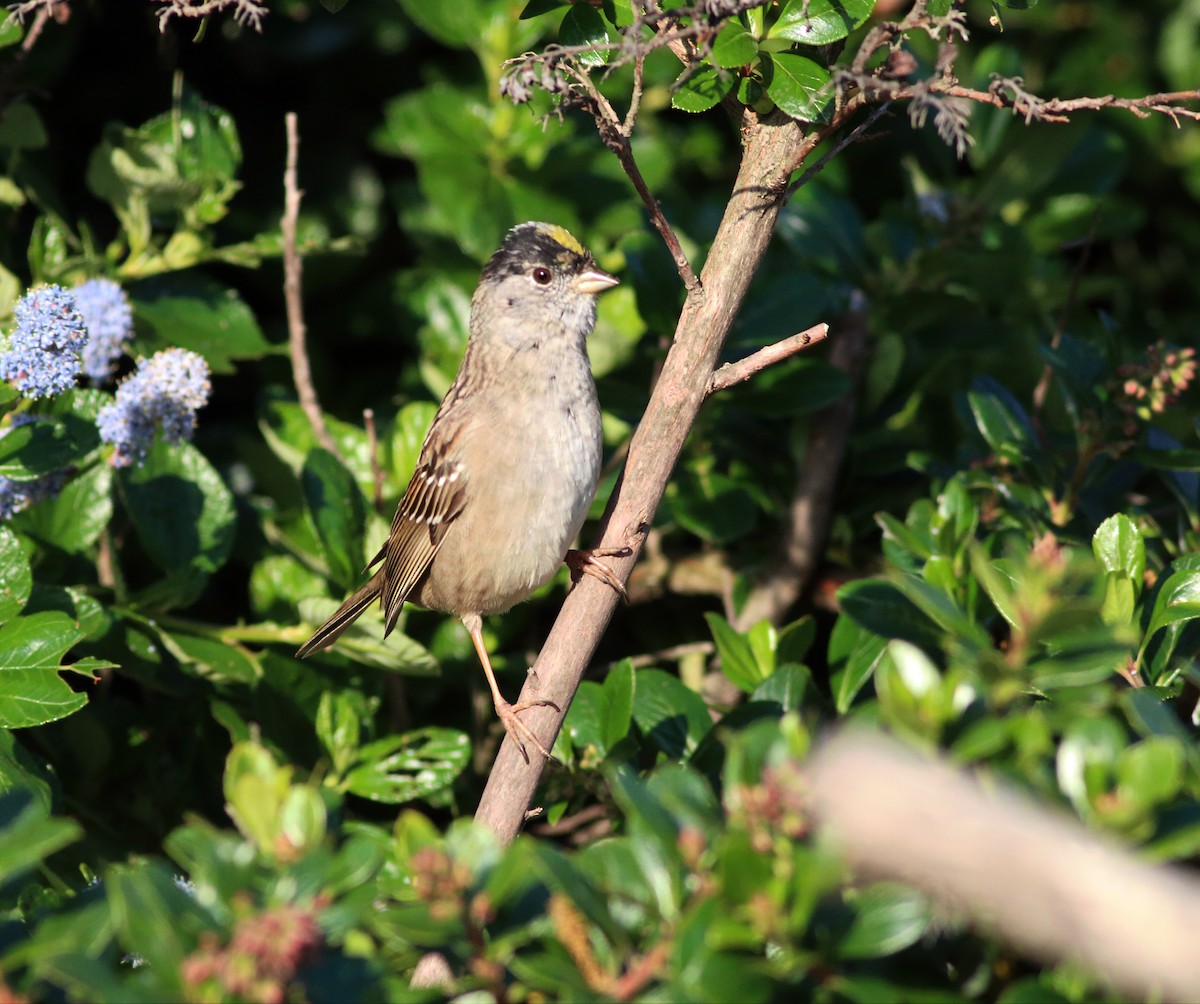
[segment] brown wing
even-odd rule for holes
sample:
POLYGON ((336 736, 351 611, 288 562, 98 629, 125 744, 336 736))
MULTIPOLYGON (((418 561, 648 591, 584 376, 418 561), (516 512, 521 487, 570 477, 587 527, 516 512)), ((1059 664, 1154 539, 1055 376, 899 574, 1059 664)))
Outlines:
POLYGON ((465 500, 465 469, 461 463, 434 457, 417 467, 395 514, 388 540, 370 565, 383 561, 380 595, 385 615, 385 637, 394 629, 405 599, 427 570, 438 550, 448 527, 461 513, 465 500))

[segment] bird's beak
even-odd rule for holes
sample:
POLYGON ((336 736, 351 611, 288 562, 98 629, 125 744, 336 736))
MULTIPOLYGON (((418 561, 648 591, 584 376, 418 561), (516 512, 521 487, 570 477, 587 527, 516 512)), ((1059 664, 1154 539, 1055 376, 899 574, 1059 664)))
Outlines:
POLYGON ((591 294, 598 294, 618 284, 618 279, 611 275, 594 267, 592 267, 580 274, 574 282, 574 288, 579 292, 591 294))

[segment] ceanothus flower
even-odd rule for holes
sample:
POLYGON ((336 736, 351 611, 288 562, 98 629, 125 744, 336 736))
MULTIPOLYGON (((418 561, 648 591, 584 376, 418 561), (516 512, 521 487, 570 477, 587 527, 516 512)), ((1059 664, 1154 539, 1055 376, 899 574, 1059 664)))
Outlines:
POLYGON ((15 325, 8 350, 0 356, 0 379, 10 380, 26 398, 53 397, 72 388, 80 371, 80 355, 88 340, 86 324, 72 293, 57 285, 47 285, 28 291, 17 303, 14 309, 15 325))
POLYGON ((122 354, 133 333, 132 308, 122 287, 108 278, 98 278, 86 281, 72 290, 79 310, 84 319, 88 334, 88 340, 82 352, 82 369, 85 375, 96 380, 103 380, 111 375, 115 362, 122 354))
MULTIPOLYGON (((67 480, 67 473, 63 471, 56 471, 31 480, 19 481, 0 475, 0 521, 6 521, 16 514, 44 499, 52 497, 59 493, 67 480)), ((41 420, 38 416, 34 416, 22 413, 13 416, 10 427, 0 431, 1 439, 14 429, 41 420)))
POLYGON ((195 428, 196 411, 207 403, 211 388, 209 369, 205 360, 195 353, 179 348, 171 348, 157 353, 148 360, 139 360, 137 369, 118 386, 114 401, 100 410, 96 421, 101 439, 117 447, 110 463, 118 467, 143 464, 157 428, 165 441, 172 444, 191 439, 195 428))

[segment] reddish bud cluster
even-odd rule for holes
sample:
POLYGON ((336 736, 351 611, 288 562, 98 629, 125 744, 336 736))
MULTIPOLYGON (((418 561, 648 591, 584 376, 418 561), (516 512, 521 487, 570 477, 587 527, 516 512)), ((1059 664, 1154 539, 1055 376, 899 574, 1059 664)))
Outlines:
POLYGON ((194 999, 209 1000, 214 990, 218 999, 229 997, 268 1004, 280 1004, 289 999, 289 989, 299 969, 315 957, 324 942, 324 935, 317 923, 314 908, 288 905, 239 918, 228 946, 221 948, 216 934, 208 933, 202 937, 200 947, 183 961, 181 972, 185 983, 196 991, 194 999))

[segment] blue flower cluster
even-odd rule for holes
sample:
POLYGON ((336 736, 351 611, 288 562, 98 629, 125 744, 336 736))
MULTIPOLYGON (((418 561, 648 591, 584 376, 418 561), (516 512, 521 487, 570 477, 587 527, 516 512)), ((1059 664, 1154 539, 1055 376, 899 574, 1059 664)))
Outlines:
POLYGON ((56 396, 73 387, 80 371, 81 355, 88 338, 86 324, 72 293, 57 285, 47 285, 28 291, 17 303, 14 309, 15 326, 8 351, 0 355, 0 379, 10 380, 25 397, 33 398, 56 396))
MULTIPOLYGON (((0 475, 0 521, 6 521, 17 513, 42 500, 57 495, 67 481, 66 471, 58 471, 32 480, 18 481, 0 475)), ((13 416, 10 428, 0 430, 0 439, 16 428, 39 420, 38 417, 25 414, 18 414, 13 416)))
POLYGON ((72 290, 79 310, 85 321, 88 339, 82 353, 82 368, 85 375, 96 380, 103 380, 111 375, 116 361, 123 353, 133 333, 132 310, 129 300, 121 286, 109 279, 99 278, 86 281, 72 290))
POLYGON ((114 401, 100 410, 96 421, 101 439, 117 447, 110 463, 118 467, 143 463, 157 428, 165 441, 172 444, 191 439, 195 427, 196 411, 207 403, 211 388, 209 367, 201 356, 184 349, 172 348, 157 353, 148 360, 139 360, 137 370, 118 386, 114 401))

